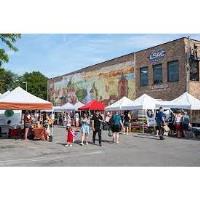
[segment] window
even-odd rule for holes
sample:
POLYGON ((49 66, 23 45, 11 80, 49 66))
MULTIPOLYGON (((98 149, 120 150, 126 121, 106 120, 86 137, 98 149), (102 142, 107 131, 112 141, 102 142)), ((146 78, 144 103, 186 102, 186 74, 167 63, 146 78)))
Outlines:
POLYGON ((162 64, 156 64, 158 65, 153 65, 153 83, 156 84, 162 84, 163 80, 161 79, 163 79, 162 76, 162 64))
POLYGON ((173 62, 168 62, 167 66, 168 68, 168 82, 175 82, 179 81, 179 65, 178 61, 171 61, 173 62))
POLYGON ((199 61, 195 61, 193 60, 190 65, 190 80, 193 81, 199 81, 199 61))
POLYGON ((144 67, 140 68, 140 86, 147 86, 148 84, 148 67, 144 67))

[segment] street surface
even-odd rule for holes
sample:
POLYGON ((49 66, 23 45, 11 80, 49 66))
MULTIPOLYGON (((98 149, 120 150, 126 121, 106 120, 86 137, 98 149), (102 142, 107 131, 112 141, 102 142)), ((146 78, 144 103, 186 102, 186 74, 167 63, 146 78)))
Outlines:
MULTIPOLYGON (((73 147, 65 147, 65 132, 64 128, 55 128, 53 142, 39 141, 27 141, 11 139, 6 139, 0 138, 0 166, 44 166, 48 167, 53 166, 200 166, 200 140, 194 139, 186 140, 188 139, 181 139, 166 137, 166 139, 162 141, 155 136, 147 134, 137 133, 133 133, 128 136, 124 135, 120 135, 120 144, 112 144, 112 138, 108 137, 106 133, 102 133, 103 142, 103 146, 94 145, 92 144, 81 146, 77 143, 73 144, 73 147)), ((97 140, 96 144, 98 144, 97 140)))

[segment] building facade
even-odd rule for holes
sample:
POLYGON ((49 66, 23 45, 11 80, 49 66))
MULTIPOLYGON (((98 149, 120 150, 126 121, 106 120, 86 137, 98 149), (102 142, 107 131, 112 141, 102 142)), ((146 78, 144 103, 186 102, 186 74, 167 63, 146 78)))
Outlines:
POLYGON ((102 100, 108 105, 126 95, 129 99, 134 99, 145 93, 155 98, 165 100, 171 100, 177 97, 186 91, 200 99, 200 76, 199 71, 200 49, 200 41, 198 41, 186 38, 181 38, 179 39, 162 44, 146 49, 91 66, 82 69, 65 75, 49 79, 48 82, 48 88, 49 100, 53 102, 56 105, 61 105, 67 102, 75 103, 78 100, 83 102, 87 102, 93 99, 102 100))
POLYGON ((136 80, 136 95, 137 97, 145 93, 155 98, 160 99, 167 100, 171 100, 177 97, 187 91, 194 96, 200 99, 200 92, 199 88, 200 84, 199 79, 199 59, 200 57, 199 52, 199 48, 200 42, 186 38, 180 38, 180 39, 169 42, 150 48, 141 51, 135 52, 136 64, 135 72, 136 80))
POLYGON ((108 105, 112 103, 125 95, 131 99, 135 98, 135 83, 134 64, 135 66, 134 58, 134 54, 130 54, 117 58, 88 67, 68 74, 50 79, 48 81, 49 100, 56 105, 61 105, 67 102, 74 103, 79 100, 85 103, 91 100, 95 99, 103 101, 108 105))

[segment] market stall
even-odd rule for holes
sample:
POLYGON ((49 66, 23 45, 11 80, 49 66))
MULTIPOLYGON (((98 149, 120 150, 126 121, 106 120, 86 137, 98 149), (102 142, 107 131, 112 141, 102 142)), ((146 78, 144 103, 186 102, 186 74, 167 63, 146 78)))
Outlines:
POLYGON ((104 111, 105 110, 105 106, 104 103, 103 103, 100 101, 93 100, 89 102, 83 106, 78 109, 81 111, 96 111, 96 110, 100 111, 104 111))
POLYGON ((134 107, 133 105, 132 110, 138 110, 138 121, 134 123, 132 123, 132 128, 134 128, 134 126, 138 127, 138 126, 142 127, 143 131, 143 132, 149 128, 150 127, 154 127, 156 123, 155 120, 155 110, 158 106, 161 101, 159 101, 146 94, 144 94, 142 95, 133 101, 134 103, 134 107))
POLYGON ((184 93, 175 99, 171 101, 165 101, 157 103, 157 105, 167 107, 180 109, 195 110, 200 110, 200 100, 194 97, 190 94, 187 92, 184 93))
MULTIPOLYGON (((51 110, 52 108, 52 103, 49 102, 35 96, 31 94, 19 87, 17 87, 12 91, 8 93, 2 98, 0 98, 0 109, 3 110, 51 110)), ((52 137, 53 131, 53 126, 50 134, 51 134, 52 137)), ((15 128, 13 128, 12 131, 12 132, 16 132, 19 130, 15 131, 15 128)), ((46 131, 44 127, 42 132, 46 131)), ((41 138, 43 138, 43 135, 45 134, 41 134, 41 138)), ((33 133, 35 132, 33 127, 33 133)), ((21 125, 20 123, 19 126, 21 125)))
POLYGON ((104 109, 107 111, 121 111, 128 110, 132 110, 135 105, 135 103, 131 100, 126 97, 122 97, 121 99, 114 103, 109 106, 108 106, 104 109))
POLYGON ((84 106, 86 104, 84 104, 79 101, 75 104, 74 105, 75 111, 76 111, 80 110, 78 109, 84 106))

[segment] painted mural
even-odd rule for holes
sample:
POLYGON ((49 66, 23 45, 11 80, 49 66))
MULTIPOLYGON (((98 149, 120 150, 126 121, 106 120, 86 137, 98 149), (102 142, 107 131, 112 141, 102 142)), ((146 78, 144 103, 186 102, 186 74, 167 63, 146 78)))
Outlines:
POLYGON ((129 65, 128 66, 123 63, 107 67, 103 67, 100 69, 93 70, 85 72, 72 74, 59 77, 49 80, 49 96, 51 101, 56 105, 61 105, 67 102, 76 103, 78 100, 84 103, 86 103, 94 99, 104 101, 106 105, 108 105, 114 102, 124 96, 126 96, 131 99, 135 99, 135 80, 134 67, 129 65))

